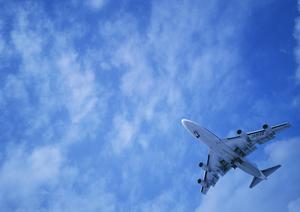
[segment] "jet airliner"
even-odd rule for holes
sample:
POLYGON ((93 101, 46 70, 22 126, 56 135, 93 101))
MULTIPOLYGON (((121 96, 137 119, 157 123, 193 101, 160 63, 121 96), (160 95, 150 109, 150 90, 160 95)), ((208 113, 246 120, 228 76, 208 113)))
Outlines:
POLYGON ((218 137, 213 133, 207 129, 192 121, 186 119, 182 119, 183 126, 191 133, 194 138, 203 142, 208 146, 209 150, 208 156, 206 164, 200 161, 199 165, 205 172, 203 179, 198 179, 198 183, 202 185, 201 193, 206 194, 211 186, 215 186, 220 176, 224 176, 231 168, 235 169, 238 168, 251 175, 253 179, 249 187, 252 188, 262 181, 268 179, 266 178, 282 166, 278 165, 265 169, 261 170, 254 164, 247 160, 246 156, 248 155, 257 149, 257 144, 262 144, 274 138, 276 133, 291 126, 289 123, 285 123, 269 127, 271 126, 264 124, 261 130, 249 132, 248 133, 241 130, 237 130, 237 136, 222 139, 218 137))

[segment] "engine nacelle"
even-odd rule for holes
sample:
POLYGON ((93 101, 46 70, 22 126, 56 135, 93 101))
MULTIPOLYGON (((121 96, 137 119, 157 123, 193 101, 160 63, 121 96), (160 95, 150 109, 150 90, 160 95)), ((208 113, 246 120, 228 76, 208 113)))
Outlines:
POLYGON ((203 181, 203 180, 199 178, 197 181, 199 185, 200 184, 204 187, 208 186, 207 185, 207 183, 203 181))
POLYGON ((274 136, 275 134, 272 129, 273 128, 270 128, 268 124, 265 124, 262 126, 265 131, 267 136, 274 136))
POLYGON ((199 163, 199 167, 203 169, 205 171, 209 171, 208 166, 201 162, 199 163))
POLYGON ((240 137, 244 138, 245 140, 250 141, 249 136, 247 135, 248 134, 243 131, 239 129, 238 131, 237 129, 237 134, 241 136, 240 137))
POLYGON ((265 124, 261 127, 266 130, 267 129, 269 128, 269 125, 267 124, 265 124))

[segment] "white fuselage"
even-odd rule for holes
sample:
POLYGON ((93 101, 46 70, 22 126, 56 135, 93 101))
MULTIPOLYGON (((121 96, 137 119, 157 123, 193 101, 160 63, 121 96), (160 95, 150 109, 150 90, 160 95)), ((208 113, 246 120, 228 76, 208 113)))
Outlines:
POLYGON ((245 159, 235 152, 232 148, 227 145, 225 141, 219 138, 214 134, 208 130, 191 121, 183 119, 182 123, 189 132, 198 140, 200 140, 206 144, 209 148, 212 151, 216 154, 222 159, 224 160, 233 166, 233 167, 237 167, 249 174, 251 175, 262 179, 266 179, 266 178, 263 174, 256 166, 245 159))

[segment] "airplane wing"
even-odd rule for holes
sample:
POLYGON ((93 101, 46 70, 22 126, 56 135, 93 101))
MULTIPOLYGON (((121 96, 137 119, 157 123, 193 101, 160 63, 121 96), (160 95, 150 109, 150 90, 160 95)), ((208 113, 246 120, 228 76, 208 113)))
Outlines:
POLYGON ((227 141, 226 143, 231 147, 242 157, 246 156, 252 152, 256 149, 256 144, 263 144, 270 140, 271 140, 275 137, 276 133, 281 131, 291 126, 287 123, 283 123, 283 124, 276 125, 271 127, 269 127, 266 125, 264 125, 263 129, 246 133, 241 133, 240 135, 232 137, 226 139, 227 141))
POLYGON ((230 170, 231 166, 231 165, 222 159, 217 156, 213 151, 210 151, 208 155, 207 162, 205 168, 206 169, 205 172, 203 181, 201 181, 202 188, 201 191, 204 194, 206 194, 210 188, 210 187, 215 185, 217 182, 219 178, 219 174, 224 175, 230 170))
POLYGON ((290 125, 289 123, 285 123, 277 125, 270 127, 265 128, 267 129, 263 129, 247 133, 249 136, 251 140, 255 140, 256 143, 262 144, 274 138, 276 133, 282 131, 282 130, 287 128, 291 126, 290 125))

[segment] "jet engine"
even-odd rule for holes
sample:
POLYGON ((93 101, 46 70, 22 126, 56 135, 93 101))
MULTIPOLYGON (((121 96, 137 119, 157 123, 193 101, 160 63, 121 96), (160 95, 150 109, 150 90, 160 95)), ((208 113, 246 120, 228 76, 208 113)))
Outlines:
POLYGON ((262 126, 268 136, 272 136, 270 137, 274 136, 274 132, 273 132, 272 128, 270 128, 268 124, 265 124, 262 126))
POLYGON ((208 166, 201 162, 199 163, 199 167, 203 169, 205 171, 209 171, 208 166))
POLYGON ((203 182, 205 181, 199 178, 197 181, 199 185, 200 184, 204 187, 208 186, 207 185, 207 183, 203 182))
POLYGON ((264 124, 262 127, 264 128, 262 129, 266 129, 265 130, 269 128, 268 124, 264 124))
POLYGON ((240 129, 239 130, 238 129, 236 133, 249 142, 250 142, 250 139, 248 135, 246 134, 248 133, 246 133, 240 129))

